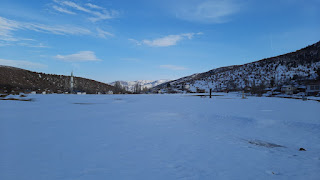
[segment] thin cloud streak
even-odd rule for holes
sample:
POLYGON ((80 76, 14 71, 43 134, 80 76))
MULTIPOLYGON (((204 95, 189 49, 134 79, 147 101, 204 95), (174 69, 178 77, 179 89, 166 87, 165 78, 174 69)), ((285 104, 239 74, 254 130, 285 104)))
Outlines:
POLYGON ((102 10, 106 8, 104 8, 94 4, 88 3, 86 5, 91 8, 96 9, 101 9, 102 10))
POLYGON ((43 25, 45 24, 31 23, 21 22, 7 19, 0 16, 0 40, 9 41, 17 41, 24 40, 23 38, 19 38, 13 37, 13 33, 14 31, 23 30, 29 30, 37 32, 48 33, 56 34, 61 35, 70 35, 68 34, 75 35, 86 35, 91 34, 91 31, 87 29, 79 27, 71 26, 60 26, 62 25, 55 26, 43 25))
POLYGON ((101 61, 101 60, 97 58, 94 52, 90 51, 81 51, 79 52, 74 54, 66 55, 57 55, 53 57, 55 58, 63 61, 70 62, 84 62, 101 61))
POLYGON ((75 15, 77 13, 68 10, 61 7, 59 7, 55 5, 51 7, 57 11, 64 13, 75 15))
POLYGON ((99 28, 96 28, 97 32, 99 37, 103 38, 107 38, 108 36, 112 37, 115 35, 111 33, 103 30, 99 28))
POLYGON ((42 43, 36 44, 25 43, 21 42, 23 43, 19 43, 16 45, 28 47, 41 48, 50 48, 42 43))
POLYGON ((185 3, 184 1, 180 1, 179 6, 176 8, 174 10, 176 17, 180 19, 194 22, 207 23, 224 23, 230 21, 230 16, 239 12, 241 8, 241 4, 236 0, 202 0, 198 1, 193 1, 190 3, 185 3))
MULTIPOLYGON (((89 9, 78 4, 74 2, 70 1, 62 1, 54 0, 54 2, 58 5, 66 7, 72 8, 75 10, 81 11, 90 14, 94 16, 87 19, 91 21, 91 22, 95 22, 103 20, 112 19, 118 16, 119 14, 119 12, 115 10, 109 10, 109 11, 104 8, 94 4, 89 3, 85 4, 88 7, 92 9, 89 9)), ((61 13, 62 12, 65 13, 70 14, 69 10, 63 9, 64 10, 59 9, 61 13), (66 10, 65 12, 63 11, 66 10)), ((58 7, 55 5, 51 8, 58 9, 54 7, 54 6, 58 7)), ((57 8, 61 8, 63 7, 59 7, 57 8)))
POLYGON ((62 1, 61 4, 74 8, 80 11, 81 11, 85 12, 90 13, 91 11, 73 2, 69 1, 62 1))
POLYGON ((23 45, 28 46, 27 44, 29 44, 29 48, 30 47, 46 47, 40 43, 39 45, 30 45, 31 44, 25 42, 26 41, 36 41, 36 40, 28 38, 18 37, 14 34, 15 32, 20 31, 32 31, 41 33, 45 33, 59 35, 92 35, 96 37, 104 38, 105 40, 109 35, 110 37, 115 36, 111 33, 103 30, 99 28, 96 28, 94 32, 88 29, 81 27, 74 26, 68 25, 57 25, 55 26, 36 23, 28 22, 22 22, 8 19, 0 16, 0 46, 15 45, 20 45, 17 43, 21 43, 23 45))
POLYGON ((144 40, 140 41, 133 39, 129 39, 129 41, 131 41, 135 43, 137 45, 146 45, 154 47, 165 47, 177 45, 177 43, 185 39, 191 39, 196 35, 201 35, 204 33, 200 32, 198 33, 186 33, 175 35, 170 35, 155 39, 151 40, 144 40))
POLYGON ((29 68, 40 69, 47 68, 48 66, 44 64, 36 63, 28 61, 18 60, 14 60, 0 59, 0 65, 16 67, 21 68, 29 68))

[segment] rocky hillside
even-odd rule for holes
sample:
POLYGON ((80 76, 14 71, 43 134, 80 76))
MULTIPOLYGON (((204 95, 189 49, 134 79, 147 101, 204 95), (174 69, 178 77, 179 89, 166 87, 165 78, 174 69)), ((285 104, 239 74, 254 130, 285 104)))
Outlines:
MULTIPOLYGON (((34 91, 41 92, 45 91, 49 93, 62 93, 70 91, 70 76, 58 75, 39 73, 17 68, 13 67, 5 66, 0 66, 0 93, 29 92, 34 91)), ((102 93, 107 93, 109 90, 114 91, 114 87, 110 85, 92 80, 84 78, 78 77, 74 77, 74 91, 78 91, 85 92, 89 94, 95 94, 99 92, 102 93)))
POLYGON ((290 84, 302 84, 308 80, 314 80, 320 77, 320 42, 314 44, 297 51, 282 55, 265 59, 242 65, 238 65, 218 68, 202 73, 196 74, 165 83, 155 87, 151 90, 155 91, 161 90, 167 92, 173 91, 174 92, 180 92, 184 91, 195 92, 201 90, 209 91, 210 88, 216 91, 231 90, 241 90, 248 87, 258 86, 262 85, 266 87, 274 86, 278 86, 290 84))

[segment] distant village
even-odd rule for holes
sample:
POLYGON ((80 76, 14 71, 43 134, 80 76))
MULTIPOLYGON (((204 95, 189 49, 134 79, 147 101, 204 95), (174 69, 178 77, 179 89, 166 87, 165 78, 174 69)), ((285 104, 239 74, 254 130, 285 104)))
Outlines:
MULTIPOLYGON (((278 95, 295 96, 313 96, 320 97, 320 80, 311 80, 307 81, 304 81, 304 84, 284 85, 273 86, 269 85, 268 87, 262 86, 250 86, 252 87, 247 86, 241 89, 231 89, 227 87, 214 88, 210 89, 214 92, 223 92, 227 93, 232 91, 243 92, 247 94, 259 96, 265 96, 269 97, 278 95)), ((178 93, 209 93, 209 88, 203 89, 196 87, 192 87, 192 85, 186 84, 176 84, 178 85, 168 83, 165 87, 158 88, 151 91, 153 93, 163 94, 167 93, 171 94, 178 93)))
MULTIPOLYGON (((108 89, 104 88, 103 91, 99 91, 99 88, 95 88, 98 90, 87 92, 83 86, 89 86, 87 85, 82 85, 82 89, 78 87, 80 81, 76 82, 75 78, 72 71, 71 75, 64 78, 65 84, 63 89, 59 89, 53 90, 55 82, 51 82, 51 87, 45 88, 41 88, 34 90, 27 88, 23 89, 19 88, 9 88, 9 89, 5 86, 0 89, 0 93, 5 94, 22 94, 20 93, 29 94, 75 94, 79 95, 90 94, 171 94, 182 93, 180 94, 189 93, 209 93, 210 89, 213 92, 239 92, 247 94, 245 95, 264 96, 268 97, 277 96, 298 96, 302 97, 307 96, 313 96, 320 97, 320 82, 319 77, 315 80, 292 81, 288 81, 290 84, 281 85, 277 84, 272 80, 266 85, 263 83, 255 86, 255 83, 251 83, 251 86, 245 86, 241 88, 236 88, 231 85, 226 85, 213 88, 206 86, 196 86, 192 84, 184 82, 170 81, 151 88, 144 88, 138 83, 134 86, 133 91, 128 91, 127 88, 121 85, 120 82, 115 82, 114 86, 108 85, 108 89)), ((42 77, 39 73, 36 77, 42 77)), ((84 79, 91 83, 95 82, 88 80, 84 79)))
MULTIPOLYGON (((271 87, 259 87, 261 86, 253 87, 246 87, 241 90, 237 90, 229 89, 226 87, 211 89, 213 93, 214 92, 222 92, 226 93, 233 92, 237 92, 246 93, 246 95, 250 95, 270 97, 275 96, 298 96, 302 97, 307 96, 311 96, 320 97, 320 80, 315 80, 313 81, 306 81, 304 85, 286 85, 271 87)), ((175 94, 179 93, 183 94, 188 93, 209 93, 209 90, 198 88, 193 87, 187 84, 172 85, 168 82, 165 88, 161 88, 141 89, 134 92, 125 91, 117 90, 116 89, 117 93, 111 90, 104 92, 97 92, 93 94, 110 94, 108 95, 115 94, 175 94)), ((59 91, 55 92, 50 90, 43 90, 31 91, 29 90, 21 92, 22 91, 12 92, 7 92, 4 89, 2 93, 22 94, 20 93, 29 94, 71 94, 84 95, 88 93, 84 91, 79 91, 75 86, 74 81, 73 74, 71 74, 70 79, 70 87, 69 91, 59 91)), ((116 87, 123 90, 126 87, 116 87)))

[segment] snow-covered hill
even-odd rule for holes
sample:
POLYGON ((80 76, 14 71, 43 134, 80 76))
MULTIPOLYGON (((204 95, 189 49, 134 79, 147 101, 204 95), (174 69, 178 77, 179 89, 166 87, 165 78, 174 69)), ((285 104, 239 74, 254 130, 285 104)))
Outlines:
MULTIPOLYGON (((131 92, 134 90, 134 86, 138 83, 140 86, 141 84, 142 89, 146 87, 147 89, 148 87, 148 89, 156 86, 167 82, 171 80, 163 79, 161 80, 154 80, 156 81, 150 80, 145 80, 129 81, 119 81, 122 86, 128 91, 132 91, 131 92)), ((109 84, 114 85, 115 85, 116 81, 109 84)))
POLYGON ((165 92, 181 92, 187 90, 194 92, 198 90, 204 90, 208 92, 211 87, 214 91, 229 90, 238 90, 250 87, 262 85, 269 88, 271 85, 278 86, 289 84, 302 84, 307 80, 314 80, 320 77, 320 42, 294 52, 278 56, 265 59, 242 65, 236 65, 214 69, 207 72, 196 74, 165 83, 155 87, 152 89, 154 92, 159 90, 159 89, 165 92))

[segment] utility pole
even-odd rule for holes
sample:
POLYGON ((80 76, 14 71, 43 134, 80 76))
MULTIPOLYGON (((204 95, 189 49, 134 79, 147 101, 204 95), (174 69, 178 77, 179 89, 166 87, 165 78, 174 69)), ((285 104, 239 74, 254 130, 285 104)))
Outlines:
POLYGON ((212 98, 212 88, 210 88, 210 98, 212 98))
POLYGON ((74 82, 73 75, 73 71, 71 72, 70 83, 70 93, 73 94, 74 82))

